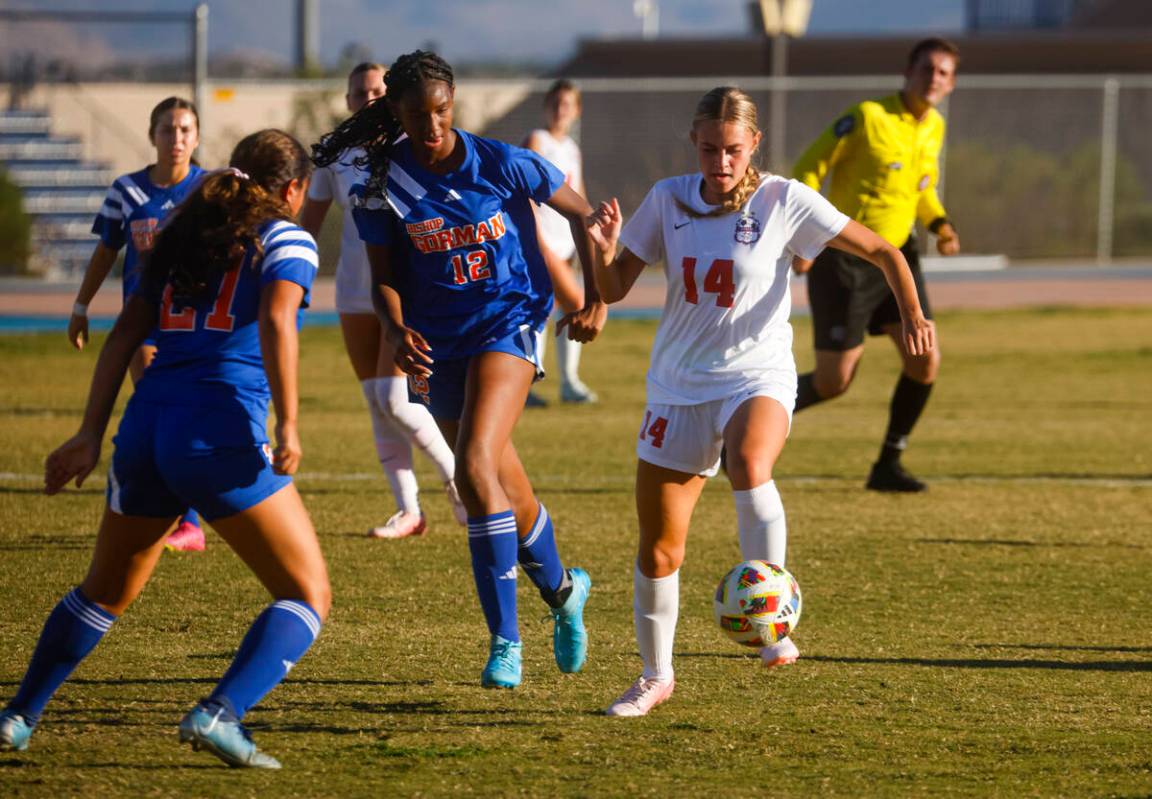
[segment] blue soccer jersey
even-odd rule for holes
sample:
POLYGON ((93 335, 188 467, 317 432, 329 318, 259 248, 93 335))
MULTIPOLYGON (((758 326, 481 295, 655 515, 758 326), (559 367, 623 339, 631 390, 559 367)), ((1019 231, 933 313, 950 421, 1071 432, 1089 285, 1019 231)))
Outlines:
POLYGON ((266 414, 270 393, 264 369, 257 322, 262 287, 275 280, 286 280, 302 286, 305 292, 297 324, 310 300, 310 289, 318 268, 317 247, 312 237, 295 223, 281 220, 267 223, 260 232, 264 256, 247 255, 241 265, 223 274, 215 290, 194 305, 179 307, 173 301, 171 284, 159 286, 157 281, 143 280, 136 292, 159 307, 157 355, 135 388, 135 396, 143 401, 174 405, 234 408, 238 403, 253 414, 266 414))
POLYGON ((362 241, 391 248, 395 283, 402 300, 405 323, 422 334, 431 346, 433 359, 465 358, 524 324, 542 326, 552 308, 552 287, 537 241, 532 202, 546 202, 564 183, 564 174, 535 152, 456 130, 467 153, 459 169, 441 176, 423 169, 415 159, 410 140, 405 139, 394 145, 389 166, 386 202, 363 197, 363 185, 354 187, 354 217, 362 241))
POLYGON ((156 187, 148 177, 149 168, 117 178, 110 187, 91 229, 106 247, 117 252, 127 244, 123 274, 123 292, 125 298, 133 293, 138 282, 141 256, 151 250, 161 219, 185 198, 196 185, 206 170, 191 164, 189 174, 178 183, 165 187, 156 187))

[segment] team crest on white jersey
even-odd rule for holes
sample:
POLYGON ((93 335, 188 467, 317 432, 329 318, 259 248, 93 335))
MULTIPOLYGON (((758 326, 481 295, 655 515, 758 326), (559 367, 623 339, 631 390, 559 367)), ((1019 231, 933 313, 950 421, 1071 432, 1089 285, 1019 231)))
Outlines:
POLYGON ((753 244, 758 241, 761 235, 761 226, 755 215, 750 212, 745 212, 738 219, 736 223, 734 237, 736 242, 746 244, 753 244))

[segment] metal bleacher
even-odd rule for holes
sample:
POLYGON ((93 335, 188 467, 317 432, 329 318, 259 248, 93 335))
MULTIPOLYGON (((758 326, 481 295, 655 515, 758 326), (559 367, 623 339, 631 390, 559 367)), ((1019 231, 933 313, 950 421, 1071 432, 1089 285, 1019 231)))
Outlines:
POLYGON ((0 110, 0 162, 11 181, 22 189, 24 212, 32 218, 33 269, 49 276, 64 277, 80 273, 90 258, 96 239, 90 232, 93 219, 102 203, 108 187, 115 176, 106 165, 84 161, 81 142, 78 138, 53 136, 51 132, 51 120, 47 112, 35 110, 0 110))

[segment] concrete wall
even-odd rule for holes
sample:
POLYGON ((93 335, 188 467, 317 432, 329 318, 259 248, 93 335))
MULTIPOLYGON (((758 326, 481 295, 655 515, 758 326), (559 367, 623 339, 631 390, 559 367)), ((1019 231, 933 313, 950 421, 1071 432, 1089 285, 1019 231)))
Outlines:
MULTIPOLYGON (((86 159, 107 163, 117 174, 138 169, 154 159, 154 153, 146 138, 150 111, 160 100, 173 95, 191 98, 192 88, 185 84, 92 83, 41 85, 28 96, 26 106, 48 108, 53 120, 54 134, 76 136, 82 140, 86 159)), ((206 107, 201 109, 202 122, 201 143, 198 158, 206 168, 224 165, 233 145, 243 136, 261 128, 276 127, 290 131, 308 145, 346 115, 343 98, 345 87, 342 81, 211 81, 208 86, 206 107)), ((489 81, 461 81, 457 84, 455 125, 481 134, 490 122, 499 118, 527 97, 535 83, 530 80, 497 80, 489 81)))

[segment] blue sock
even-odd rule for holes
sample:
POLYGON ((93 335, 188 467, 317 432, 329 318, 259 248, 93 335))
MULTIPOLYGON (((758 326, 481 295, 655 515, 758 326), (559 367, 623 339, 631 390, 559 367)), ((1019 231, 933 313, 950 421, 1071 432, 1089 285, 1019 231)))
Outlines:
POLYGON ((244 715, 287 675, 290 670, 309 648, 319 633, 321 624, 318 614, 302 600, 278 600, 266 608, 249 628, 231 665, 211 695, 209 701, 226 700, 238 719, 242 719, 244 715))
POLYGON ((554 595, 563 585, 565 578, 565 572, 557 549, 552 521, 545 507, 540 503, 537 517, 527 538, 521 539, 518 545, 518 560, 527 575, 546 599, 554 595))
POLYGON ((92 650, 111 626, 117 617, 88 600, 77 586, 59 602, 47 619, 23 681, 7 709, 24 716, 30 724, 35 724, 50 698, 76 667, 92 650))
POLYGON ((481 605, 490 633, 514 642, 520 641, 517 616, 516 591, 517 534, 514 514, 509 510, 487 516, 469 517, 468 522, 469 545, 474 576, 481 605))
POLYGON ((182 517, 181 521, 197 526, 201 526, 200 518, 197 512, 193 508, 188 508, 182 517))

